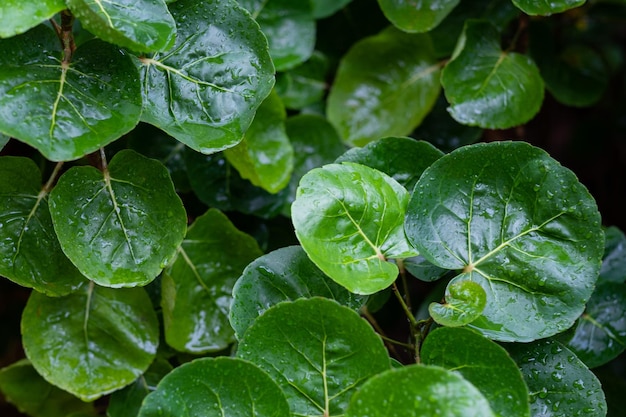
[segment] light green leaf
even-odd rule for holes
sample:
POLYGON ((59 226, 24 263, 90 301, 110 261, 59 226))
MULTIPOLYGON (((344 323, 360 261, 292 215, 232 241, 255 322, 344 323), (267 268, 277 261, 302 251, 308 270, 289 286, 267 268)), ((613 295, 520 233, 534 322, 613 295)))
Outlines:
POLYGON ((353 0, 311 0, 313 5, 313 14, 316 19, 324 18, 330 16, 350 3, 353 0))
POLYGON ((307 106, 322 100, 327 88, 327 84, 325 80, 329 69, 329 59, 320 52, 315 51, 306 62, 288 71, 277 74, 276 83, 276 91, 282 100, 285 106, 290 109, 301 109, 307 106))
POLYGON ((512 0, 513 4, 514 4, 525 13, 531 15, 549 15, 562 12, 574 8, 578 7, 584 4, 587 0, 553 0, 548 2, 544 1, 530 0, 512 0))
POLYGON ((488 337, 504 341, 529 341, 550 336, 568 329, 583 311, 585 304, 590 297, 599 271, 604 242, 597 205, 589 193, 570 170, 563 167, 543 151, 522 142, 495 142, 464 147, 442 157, 427 169, 418 182, 407 209, 406 228, 407 237, 428 261, 443 268, 463 271, 452 282, 473 281, 481 285, 487 294, 487 304, 482 316, 470 324, 488 337))
POLYGON ((27 143, 37 149, 48 159, 56 161, 77 159, 115 140, 136 126, 141 112, 141 97, 138 75, 130 58, 114 46, 99 40, 94 40, 78 46, 69 65, 63 62, 61 43, 51 28, 40 26, 23 35, 0 41, 0 132, 27 143))
POLYGON ((605 230, 605 248, 603 261, 600 273, 600 280, 614 282, 622 283, 626 281, 626 235, 616 227, 610 227, 605 230))
POLYGON ((175 138, 196 150, 205 153, 213 153, 238 144, 250 124, 258 107, 271 90, 274 83, 274 69, 268 52, 267 41, 250 15, 236 5, 235 0, 217 0, 210 3, 191 0, 179 0, 171 5, 171 12, 177 24, 176 43, 170 51, 140 58, 138 62, 143 86, 144 108, 142 120, 159 127, 175 138))
POLYGON ((321 298, 312 298, 280 303, 269 309, 249 327, 240 343, 237 356, 255 363, 269 374, 282 388, 290 405, 292 415, 305 416, 335 416, 343 414, 350 398, 368 378, 390 368, 389 357, 380 339, 367 322, 360 318, 356 312, 333 301, 321 298))
POLYGON ((499 31, 490 23, 485 21, 469 20, 466 24, 454 55, 442 72, 441 82, 447 99, 450 104, 449 112, 459 123, 493 129, 504 129, 522 124, 534 117, 541 107, 544 95, 543 81, 535 64, 529 57, 517 53, 501 51, 499 31))
POLYGON ((123 150, 115 155, 103 173, 91 166, 73 167, 62 176, 50 196, 50 210, 54 227, 64 252, 86 277, 101 285, 113 287, 127 287, 147 284, 156 277, 174 255, 185 234, 187 218, 182 202, 175 192, 167 170, 160 162, 143 157, 132 150, 123 150))
POLYGON ((436 366, 413 365, 393 369, 370 378, 352 398, 345 417, 430 417, 443 414, 447 417, 495 417, 486 399, 477 388, 457 374, 436 366))
POLYGON ((398 276, 398 266, 386 260, 418 255, 405 238, 403 227, 405 210, 409 197, 408 192, 392 178, 381 172, 365 166, 347 162, 343 164, 331 164, 312 170, 303 177, 299 186, 296 199, 292 205, 292 219, 297 237, 303 248, 314 263, 331 278, 352 292, 359 294, 371 294, 388 287, 398 276))
POLYGON ((80 20, 82 27, 105 41, 137 51, 146 52, 167 50, 174 44, 176 29, 175 23, 167 8, 165 0, 66 0, 68 6, 76 17, 80 20))
POLYGON ((460 0, 428 0, 419 2, 404 0, 378 0, 381 9, 385 15, 391 22, 395 26, 403 31, 412 33, 419 32, 426 32, 436 27, 458 4, 460 0))
POLYGON ((440 91, 439 77, 440 68, 435 59, 430 38, 426 35, 413 35, 402 32, 394 28, 389 28, 375 36, 366 38, 356 43, 342 59, 334 82, 329 95, 327 112, 329 120, 334 124, 344 140, 353 145, 362 146, 371 141, 386 136, 406 135, 411 132, 431 109, 440 91))
POLYGON ((92 283, 81 290, 64 297, 50 298, 36 292, 32 293, 23 313, 21 325, 23 343, 26 354, 39 374, 54 385, 75 395, 84 401, 90 401, 128 385, 146 370, 155 357, 158 340, 158 322, 148 295, 142 288, 114 289, 98 287, 92 283))
POLYGON ((433 303, 429 304, 429 312, 433 319, 439 324, 444 326, 455 327, 467 325, 473 321, 481 315, 486 305, 486 294, 484 289, 477 283, 470 281, 457 281, 447 286, 445 296, 445 304, 433 303))
POLYGON ((0 22, 3 22, 0 26, 0 38, 8 38, 26 31, 52 17, 57 13, 66 8, 64 0, 3 0, 0 4, 0 22))
POLYGON ((229 312, 234 284, 246 266, 253 260, 263 254, 252 237, 236 229, 225 215, 215 209, 211 209, 193 223, 180 247, 175 262, 167 269, 162 282, 162 301, 165 335, 168 345, 180 351, 198 353, 222 350, 234 341, 234 333, 229 323, 229 312))

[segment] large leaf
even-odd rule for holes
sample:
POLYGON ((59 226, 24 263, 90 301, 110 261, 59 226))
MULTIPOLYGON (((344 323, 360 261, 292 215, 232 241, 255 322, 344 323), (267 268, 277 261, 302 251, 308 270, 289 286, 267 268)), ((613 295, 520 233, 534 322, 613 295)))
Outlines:
POLYGON ((584 4, 587 0, 554 0, 547 2, 548 1, 526 0, 512 0, 513 3, 525 13, 531 15, 550 15, 554 13, 559 13, 574 8, 578 7, 584 4))
POLYGON ((48 189, 41 186, 41 173, 33 161, 27 158, 6 156, 0 158, 0 274, 20 285, 33 288, 50 296, 66 295, 87 281, 63 253, 54 230, 48 206, 48 189))
POLYGON ((26 31, 31 28, 50 18, 62 10, 66 8, 64 0, 3 0, 0 4, 0 22, 3 22, 0 26, 0 38, 7 38, 26 31))
POLYGON ((403 229, 404 214, 409 197, 408 192, 392 178, 381 172, 362 165, 347 162, 343 164, 331 164, 312 170, 303 177, 299 186, 296 199, 292 205, 292 218, 297 237, 312 261, 331 278, 352 292, 360 294, 371 294, 386 288, 398 277, 398 266, 386 260, 390 258, 404 258, 417 255, 406 239, 403 229))
POLYGON ((434 302, 429 305, 429 312, 433 319, 439 324, 446 326, 453 327, 464 326, 470 323, 480 316, 486 305, 486 297, 485 290, 477 283, 470 281, 458 281, 447 286, 446 290, 444 303, 438 303, 434 302))
POLYGON ((281 303, 269 309, 249 327, 240 343, 237 356, 252 361, 267 372, 282 388, 290 405, 292 415, 305 416, 334 416, 343 414, 350 398, 366 379, 391 367, 389 358, 380 339, 370 326, 356 312, 333 301, 321 298, 313 298, 281 303))
POLYGON ((234 358, 220 357, 222 358, 204 358, 195 360, 178 367, 161 381, 154 392, 148 395, 143 404, 138 417, 177 417, 182 416, 207 417, 222 416, 289 417, 289 407, 281 390, 269 376, 253 364, 234 358))
POLYGON ((255 260, 247 266, 238 280, 233 290, 233 300, 230 313, 230 322, 238 338, 241 339, 244 333, 254 320, 272 306, 284 301, 292 301, 300 298, 323 297, 334 300, 341 304, 356 310, 363 306, 368 297, 354 295, 330 279, 310 261, 305 252, 298 246, 291 246, 276 250, 255 260))
POLYGON ((50 197, 50 210, 54 226, 63 251, 85 276, 101 285, 113 287, 144 285, 153 280, 173 257, 185 234, 187 218, 182 202, 175 192, 167 170, 160 162, 143 157, 132 150, 125 150, 116 154, 104 172, 88 166, 71 168, 59 180, 50 197))
POLYGON ((600 280, 604 281, 617 282, 622 283, 626 281, 626 235, 616 227, 610 227, 605 230, 605 248, 603 261, 600 273, 600 280))
POLYGON ((440 71, 428 36, 407 34, 394 28, 389 28, 375 36, 366 38, 356 43, 342 59, 328 99, 328 118, 337 128, 340 134, 350 144, 361 146, 380 137, 408 134, 419 124, 432 107, 440 91, 439 77, 440 71))
POLYGON ((262 254, 255 240, 250 236, 236 229, 224 214, 212 208, 193 223, 179 249, 175 262, 167 269, 162 282, 162 302, 166 342, 179 351, 198 353, 222 350, 234 341, 234 333, 229 324, 229 310, 232 299, 232 288, 247 264, 262 254))
POLYGON ((407 32, 425 32, 429 31, 438 25, 458 4, 460 0, 428 0, 419 2, 404 0, 377 0, 385 16, 398 28, 407 32))
POLYGON ((174 20, 168 11, 167 6, 164 0, 116 0, 112 1, 92 0, 66 0, 68 6, 76 17, 80 20, 82 27, 105 41, 138 51, 146 52, 167 50, 174 44, 176 28, 174 20))
POLYGON ((353 0, 311 0, 313 7, 313 14, 316 19, 327 17, 333 14, 345 6, 353 0))
POLYGON ((172 136, 196 150, 205 153, 216 152, 237 144, 250 124, 258 107, 271 90, 274 83, 274 69, 268 52, 267 41, 250 15, 236 5, 235 0, 218 0, 211 2, 188 0, 179 0, 171 5, 171 12, 177 24, 176 44, 166 53, 157 53, 150 57, 143 57, 139 59, 143 89, 144 105, 143 120, 162 129, 172 136))
POLYGON ((464 147, 444 156, 427 169, 418 181, 407 210, 406 233, 422 256, 435 265, 462 272, 451 283, 469 280, 481 284, 487 295, 487 304, 482 316, 470 324, 489 337, 499 340, 528 341, 553 335, 570 327, 582 312, 591 294, 599 271, 604 245, 599 213, 594 200, 572 172, 562 166, 543 151, 522 142, 495 142, 464 147))
POLYGON ((114 46, 99 40, 90 41, 77 47, 70 64, 62 62, 63 54, 61 44, 53 30, 44 26, 39 26, 25 34, 9 39, 0 41, 0 131, 36 148, 47 158, 55 161, 76 159, 105 145, 131 130, 139 120, 141 109, 141 96, 138 74, 130 58, 114 46))
POLYGON ((471 20, 466 22, 464 30, 452 59, 443 70, 441 80, 447 100, 450 104, 449 112, 460 123, 494 129, 503 129, 522 124, 531 119, 540 109, 544 95, 543 81, 535 64, 529 57, 517 53, 503 51, 500 46, 499 33, 491 23, 485 21, 471 20))
POLYGON ((39 374, 51 383, 75 395, 85 401, 89 401, 128 385, 146 370, 155 357, 158 340, 158 322, 148 295, 142 288, 112 289, 96 286, 92 283, 81 290, 64 297, 50 298, 36 292, 32 293, 23 313, 21 325, 23 343, 26 354, 39 374))

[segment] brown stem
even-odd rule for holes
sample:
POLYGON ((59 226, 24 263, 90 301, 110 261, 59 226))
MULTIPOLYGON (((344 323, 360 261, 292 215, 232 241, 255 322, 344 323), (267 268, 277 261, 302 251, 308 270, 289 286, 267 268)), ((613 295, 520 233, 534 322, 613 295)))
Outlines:
POLYGON ((360 310, 361 315, 366 319, 383 340, 387 348, 392 355, 396 358, 400 358, 400 357, 393 343, 392 339, 388 338, 385 334, 383 330, 380 326, 377 321, 369 311, 367 306, 363 306, 360 310))
POLYGON ((72 30, 74 19, 74 17, 69 10, 65 10, 61 12, 61 21, 60 32, 61 40, 63 48, 63 59, 62 64, 66 66, 70 64, 73 54, 76 48, 72 30))

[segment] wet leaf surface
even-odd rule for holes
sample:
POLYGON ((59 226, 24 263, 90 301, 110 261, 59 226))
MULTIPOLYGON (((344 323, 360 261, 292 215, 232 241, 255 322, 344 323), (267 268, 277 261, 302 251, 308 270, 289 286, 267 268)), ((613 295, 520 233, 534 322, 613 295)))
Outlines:
POLYGON ((406 32, 412 33, 419 32, 426 32, 436 27, 458 4, 460 0, 427 0, 418 2, 414 2, 387 0, 377 0, 383 12, 393 25, 406 32))
POLYGON ((562 12, 574 8, 578 7, 584 4, 586 0, 552 0, 548 2, 543 2, 532 0, 512 0, 513 3, 525 13, 531 15, 549 15, 562 12))
POLYGON ((63 0, 3 0, 0 4, 0 19, 3 23, 0 26, 0 38, 7 38, 24 32, 28 30, 53 16, 57 13, 66 8, 66 6, 63 0))
POLYGON ((480 285, 471 281, 459 281, 451 284, 446 288, 445 299, 445 303, 431 303, 429 307, 429 312, 431 316, 438 324, 451 327, 463 326, 469 324, 481 315, 486 305, 486 293, 480 285))

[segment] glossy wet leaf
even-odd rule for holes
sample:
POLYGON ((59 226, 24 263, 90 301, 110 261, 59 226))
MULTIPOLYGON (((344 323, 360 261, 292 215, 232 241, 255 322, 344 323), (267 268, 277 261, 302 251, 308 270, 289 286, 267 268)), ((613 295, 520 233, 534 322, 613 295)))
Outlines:
POLYGON ((255 260, 246 267, 241 276, 237 281, 233 290, 233 300, 230 313, 230 322, 239 340, 255 319, 271 307, 283 301, 291 301, 301 298, 323 297, 334 300, 357 311, 366 302, 367 297, 359 296, 351 293, 330 279, 312 263, 300 246, 291 246, 278 249, 255 260))
POLYGON ((8 402, 14 404, 21 412, 34 417, 65 417, 79 412, 81 416, 96 416, 96 411, 92 403, 85 403, 74 396, 52 385, 40 376, 27 359, 24 359, 0 370, 0 390, 8 402))
POLYGON ((442 72, 441 82, 447 99, 450 104, 449 111, 453 118, 463 124, 493 129, 503 129, 523 124, 535 116, 542 104, 544 93, 543 81, 534 62, 526 55, 503 51, 500 46, 500 34, 492 24, 486 21, 470 20, 466 24, 455 53, 442 72))
POLYGON ((162 304, 164 317, 165 337, 168 345, 180 351, 194 353, 222 350, 234 341, 234 333, 229 323, 229 311, 232 298, 232 290, 235 282, 247 265, 262 254, 255 240, 250 236, 236 229, 227 217, 216 209, 212 209, 203 215, 197 218, 190 228, 178 251, 175 262, 167 269, 162 282, 162 304))
POLYGON ((530 410, 528 402, 528 390, 518 367, 504 348, 468 328, 450 328, 442 327, 429 333, 422 345, 420 355, 422 362, 427 365, 436 365, 457 372, 476 387, 485 396, 495 414, 502 417, 530 417, 530 410))
POLYGON ((408 134, 417 126, 431 109, 440 91, 439 77, 440 73, 428 35, 407 34, 394 28, 388 28, 379 34, 362 40, 356 43, 341 60, 328 100, 327 112, 329 120, 333 123, 344 140, 353 145, 361 146, 381 137, 408 134))
POLYGON ((239 359, 227 357, 197 359, 179 366, 162 380, 155 391, 147 396, 137 417, 180 417, 182 412, 195 417, 230 416, 289 417, 289 407, 279 386, 264 372, 255 365, 239 359))
POLYGON ((187 218, 182 202, 176 194, 166 168, 158 161, 146 158, 130 150, 122 150, 113 157, 104 173, 93 167, 87 166, 70 168, 59 180, 50 197, 50 209, 54 226, 63 251, 86 277, 101 285, 113 287, 124 287, 148 284, 157 276, 174 255, 185 234, 187 218))
POLYGON ((57 13, 67 8, 63 0, 3 0, 0 4, 0 22, 3 22, 0 26, 0 38, 7 38, 24 32, 52 17, 57 13))
POLYGON ((205 153, 216 152, 238 144, 250 124, 258 107, 271 90, 274 83, 274 70, 267 48, 267 41, 250 15, 236 5, 235 0, 220 0, 209 3, 190 0, 179 0, 171 4, 170 11, 177 24, 176 43, 170 51, 138 59, 143 89, 144 109, 141 119, 158 127, 195 150, 205 153))
POLYGON ((249 180, 252 184, 262 188, 271 193, 276 193, 288 185, 293 168, 294 152, 285 129, 286 112, 281 100, 276 93, 271 93, 260 106, 251 125, 246 132, 243 140, 236 146, 225 150, 224 155, 231 165, 237 169, 241 177, 249 180))
POLYGON ((605 247, 604 256, 599 279, 602 281, 606 281, 622 283, 626 281, 626 237, 623 232, 616 227, 613 226, 606 229, 605 232, 605 247))
POLYGON ((48 206, 48 192, 42 185, 41 174, 38 167, 31 159, 20 157, 5 156, 0 158, 0 275, 22 286, 33 288, 50 296, 66 295, 87 281, 63 253, 54 230, 48 206))
POLYGON ((413 365, 393 369, 370 378, 352 398, 345 417, 429 417, 437 415, 444 415, 448 417, 495 417, 488 402, 478 389, 458 374, 436 366, 413 365), (402 387, 401 391, 393 387, 402 387), (446 414, 441 414, 443 409, 446 414), (393 395, 389 394, 393 389, 393 395))
POLYGON ((82 27, 105 41, 128 48, 132 50, 146 52, 168 50, 173 44, 175 39, 176 27, 174 20, 170 14, 164 0, 116 0, 112 1, 66 0, 68 6, 71 10, 73 15, 80 20, 82 27))
POLYGON ((302 64, 292 69, 285 72, 278 73, 276 77, 276 90, 285 106, 290 109, 301 109, 316 102, 322 100, 327 88, 327 84, 325 80, 328 72, 329 60, 326 56, 319 52, 314 52, 308 60, 302 64))
POLYGON ((310 171, 301 180, 295 200, 292 205, 292 219, 297 237, 303 248, 314 263, 331 278, 352 292, 359 294, 371 294, 388 287, 398 276, 398 266, 386 260, 418 255, 405 238, 403 227, 404 215, 409 196, 407 191, 393 179, 380 171, 361 165, 347 162, 343 164, 331 164, 310 171))
POLYGON ((428 0, 419 2, 404 0, 399 1, 395 0, 377 0, 384 14, 391 22, 395 26, 403 31, 412 33, 419 32, 426 32, 436 27, 458 4, 460 0, 428 0))
POLYGON ((512 0, 513 4, 514 4, 525 13, 531 15, 550 15, 556 13, 560 13, 567 10, 578 7, 584 4, 586 0, 553 0, 548 2, 544 1, 528 0, 512 0))
POLYGON ((54 31, 46 26, 40 26, 22 35, 0 41, 0 131, 36 148, 48 159, 56 161, 77 159, 115 140, 135 127, 139 119, 142 103, 138 75, 130 58, 117 47, 99 40, 94 40, 78 46, 69 65, 62 63, 62 47, 54 31))
POLYGON ((428 261, 423 256, 419 255, 418 256, 410 257, 403 260, 403 264, 406 270, 417 279, 428 282, 436 281, 442 277, 448 270, 437 266, 428 261))
POLYGON ((367 322, 360 318, 356 312, 333 301, 321 298, 312 298, 281 303, 270 308, 249 327, 239 345, 237 357, 253 362, 268 373, 283 389, 290 405, 292 415, 306 416, 335 415, 343 414, 350 398, 368 378, 390 368, 389 357, 380 339, 367 322))
POLYGON ((469 324, 481 315, 486 305, 486 293, 480 285, 471 281, 458 281, 450 284, 446 289, 445 303, 431 303, 429 307, 429 312, 432 317, 438 324, 451 327, 463 326, 469 324))
POLYGON ((311 0, 313 7, 313 14, 316 19, 324 18, 329 16, 333 14, 351 2, 353 0, 311 0))
POLYGON ((93 400, 128 385, 146 370, 155 357, 158 341, 158 322, 151 303, 145 291, 141 288, 111 289, 90 284, 65 297, 51 298, 35 292, 31 294, 22 316, 21 326, 23 343, 26 354, 39 374, 51 383, 75 395, 85 401, 93 400))
POLYGON ((522 142, 496 142, 463 147, 442 157, 427 169, 419 180, 407 209, 406 233, 421 255, 438 267, 463 271, 451 282, 472 281, 481 285, 487 294, 487 304, 482 316, 470 324, 490 338, 506 341, 528 341, 553 335, 569 328, 583 311, 597 278, 604 245, 599 213, 594 200, 572 172, 562 166, 543 151, 522 142))
POLYGON ((606 417, 607 409, 604 395, 600 383, 594 374, 568 349, 558 342, 549 340, 542 340, 527 344, 515 344, 507 345, 507 349, 520 368, 530 393, 531 416, 560 417, 588 416, 597 417, 606 417))

